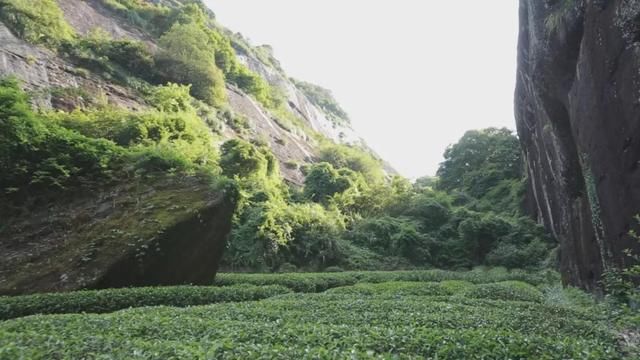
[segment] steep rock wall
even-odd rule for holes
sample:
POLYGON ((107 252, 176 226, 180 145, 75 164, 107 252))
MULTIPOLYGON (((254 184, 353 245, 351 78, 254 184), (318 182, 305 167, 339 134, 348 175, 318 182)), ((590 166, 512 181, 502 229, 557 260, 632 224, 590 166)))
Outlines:
POLYGON ((599 287, 598 282, 603 271, 628 265, 629 258, 623 254, 624 249, 638 247, 627 234, 636 224, 632 217, 640 212, 640 0, 520 0, 520 30, 515 108, 518 131, 523 148, 536 215, 560 242, 560 265, 565 283, 593 290, 599 287))

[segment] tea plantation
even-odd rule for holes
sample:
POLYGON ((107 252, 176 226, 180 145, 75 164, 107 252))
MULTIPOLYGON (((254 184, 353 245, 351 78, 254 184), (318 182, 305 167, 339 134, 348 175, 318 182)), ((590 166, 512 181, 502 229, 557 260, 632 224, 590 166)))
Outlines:
POLYGON ((0 340, 0 359, 415 359, 618 359, 631 358, 621 348, 618 337, 602 308, 587 295, 576 290, 560 288, 555 273, 530 273, 498 270, 486 271, 454 272, 434 271, 320 273, 316 274, 219 274, 215 286, 108 290, 0 298, 0 340))

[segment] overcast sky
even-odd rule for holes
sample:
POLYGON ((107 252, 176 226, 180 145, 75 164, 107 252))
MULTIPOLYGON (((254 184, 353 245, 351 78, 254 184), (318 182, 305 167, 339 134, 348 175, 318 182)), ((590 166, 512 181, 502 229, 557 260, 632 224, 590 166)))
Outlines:
POLYGON ((219 22, 234 31, 243 33, 254 45, 271 44, 288 75, 331 89, 338 100, 351 116, 354 127, 377 152, 405 176, 413 178, 435 174, 445 148, 459 139, 466 130, 494 126, 515 128, 513 114, 513 95, 515 83, 518 7, 516 0, 215 0, 205 0, 216 14, 219 22))

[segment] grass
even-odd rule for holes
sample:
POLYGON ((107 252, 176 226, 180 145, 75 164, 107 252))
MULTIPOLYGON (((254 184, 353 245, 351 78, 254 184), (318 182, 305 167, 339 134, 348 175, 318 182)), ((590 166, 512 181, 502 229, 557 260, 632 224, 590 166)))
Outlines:
MULTIPOLYGON (((246 274, 223 274, 217 283, 231 284, 217 288, 237 291, 242 279, 252 282, 279 282, 291 289, 326 291, 317 293, 288 293, 284 287, 273 288, 273 297, 257 301, 239 301, 183 308, 161 306, 130 309, 108 314, 80 314, 33 316, 0 322, 0 359, 100 358, 123 359, 276 359, 423 359, 623 359, 623 355, 604 315, 590 304, 569 302, 553 303, 561 291, 537 273, 494 271, 454 272, 434 271, 256 275, 246 274)), ((100 292, 82 293, 88 298, 100 292)), ((186 295, 192 288, 183 288, 186 295)), ((266 288, 248 286, 254 290, 266 288)))

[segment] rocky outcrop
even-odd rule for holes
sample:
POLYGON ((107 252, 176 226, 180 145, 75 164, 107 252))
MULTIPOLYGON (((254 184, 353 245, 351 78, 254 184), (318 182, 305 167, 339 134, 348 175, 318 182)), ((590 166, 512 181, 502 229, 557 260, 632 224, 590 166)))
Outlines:
POLYGON ((565 283, 596 290, 601 274, 608 269, 627 266, 630 259, 622 253, 628 248, 639 247, 627 234, 636 225, 633 216, 640 212, 640 0, 520 0, 520 28, 517 84, 515 104, 518 131, 523 148, 536 215, 560 242, 560 265, 565 283))
MULTIPOLYGON (((13 76, 19 78, 23 83, 26 89, 30 91, 34 103, 41 108, 53 108, 56 102, 55 90, 66 89, 82 89, 85 93, 95 96, 102 96, 112 104, 131 109, 139 109, 144 107, 143 101, 129 89, 109 82, 94 74, 76 67, 72 64, 59 57, 53 52, 41 47, 31 45, 16 37, 11 32, 4 24, 0 21, 0 76, 13 76)), ((81 103, 84 99, 77 99, 76 102, 81 103)))
POLYGON ((59 199, 49 206, 30 212, 29 216, 17 216, 3 219, 0 229, 0 251, 2 258, 0 265, 0 294, 20 294, 36 292, 65 291, 86 288, 106 288, 130 286, 188 284, 210 284, 217 270, 231 225, 237 196, 233 188, 213 189, 208 180, 195 177, 180 178, 167 177, 152 179, 142 179, 83 194, 75 193, 68 198, 59 199))

